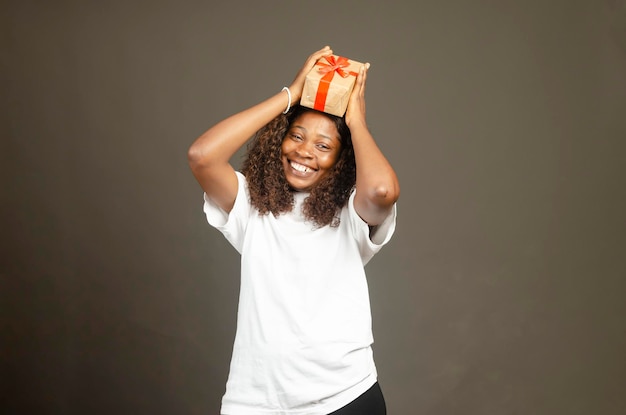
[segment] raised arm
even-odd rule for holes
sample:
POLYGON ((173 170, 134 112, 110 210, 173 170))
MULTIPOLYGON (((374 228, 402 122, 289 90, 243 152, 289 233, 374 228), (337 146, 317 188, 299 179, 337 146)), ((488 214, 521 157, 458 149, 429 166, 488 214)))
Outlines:
POLYGON ((351 133, 357 167, 356 182, 355 208, 360 217, 371 226, 375 226, 381 224, 398 198, 400 193, 399 183, 394 170, 375 142, 366 124, 365 109, 365 85, 369 64, 365 64, 360 70, 348 106, 345 118, 351 133))
MULTIPOLYGON (((194 141, 188 151, 188 161, 193 174, 208 197, 226 212, 230 212, 234 204, 238 189, 237 180, 234 169, 230 163, 231 158, 258 130, 277 116, 288 106, 288 95, 286 91, 282 91, 250 108, 226 118, 210 128, 194 141)), ((300 100, 306 75, 320 58, 332 54, 332 50, 328 46, 309 56, 304 65, 300 70, 289 88, 291 93, 292 105, 297 104, 300 100)))

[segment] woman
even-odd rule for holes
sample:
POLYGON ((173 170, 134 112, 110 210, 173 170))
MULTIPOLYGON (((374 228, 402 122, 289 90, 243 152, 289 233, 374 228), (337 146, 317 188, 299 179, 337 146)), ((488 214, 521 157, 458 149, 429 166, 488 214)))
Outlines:
POLYGON ((241 286, 236 335, 226 392, 222 401, 222 414, 255 414, 343 415, 352 413, 378 415, 386 412, 372 355, 371 315, 364 266, 390 239, 394 232, 399 185, 395 172, 376 144, 366 125, 364 94, 368 63, 361 68, 344 117, 338 117, 292 104, 300 101, 306 75, 321 58, 333 54, 328 46, 310 55, 290 86, 257 105, 229 117, 209 129, 192 144, 188 154, 191 170, 204 191, 204 209, 208 222, 219 230, 241 254, 241 286), (236 172, 228 160, 254 136, 241 172, 236 172))

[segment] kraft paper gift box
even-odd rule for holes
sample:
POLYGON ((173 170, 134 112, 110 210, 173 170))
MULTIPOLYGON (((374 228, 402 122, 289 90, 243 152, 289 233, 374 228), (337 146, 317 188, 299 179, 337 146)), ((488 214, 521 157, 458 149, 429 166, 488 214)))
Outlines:
POLYGON ((307 74, 300 103, 303 106, 311 108, 337 116, 344 116, 346 111, 350 95, 354 87, 357 75, 362 63, 343 57, 335 55, 330 55, 319 60, 311 71, 307 74))

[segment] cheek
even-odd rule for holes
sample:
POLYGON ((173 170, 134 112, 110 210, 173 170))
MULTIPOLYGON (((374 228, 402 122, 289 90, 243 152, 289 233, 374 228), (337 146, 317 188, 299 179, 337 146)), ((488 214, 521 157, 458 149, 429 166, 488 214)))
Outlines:
POLYGON ((323 164, 326 169, 330 169, 334 167, 337 162, 338 162, 339 158, 337 154, 328 154, 322 159, 320 164, 323 164))
POLYGON ((281 154, 280 155, 282 156, 290 151, 290 147, 288 142, 287 141, 283 141, 283 142, 280 149, 281 150, 281 154))

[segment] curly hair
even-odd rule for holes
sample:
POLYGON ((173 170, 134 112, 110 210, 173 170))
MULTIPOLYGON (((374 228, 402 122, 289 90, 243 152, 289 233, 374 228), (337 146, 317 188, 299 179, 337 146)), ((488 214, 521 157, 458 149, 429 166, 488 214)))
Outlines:
MULTIPOLYGON (((252 205, 263 215, 271 213, 275 216, 291 211, 294 207, 293 189, 288 184, 281 159, 281 145, 292 122, 307 111, 318 112, 312 109, 296 105, 286 114, 281 114, 260 129, 248 146, 247 153, 242 166, 242 173, 246 176, 252 205)), ((306 219, 321 227, 328 225, 335 227, 339 225, 339 213, 347 203, 356 181, 356 165, 350 132, 344 118, 320 112, 335 123, 341 139, 341 149, 339 157, 331 172, 312 188, 303 205, 303 213, 306 219)))

